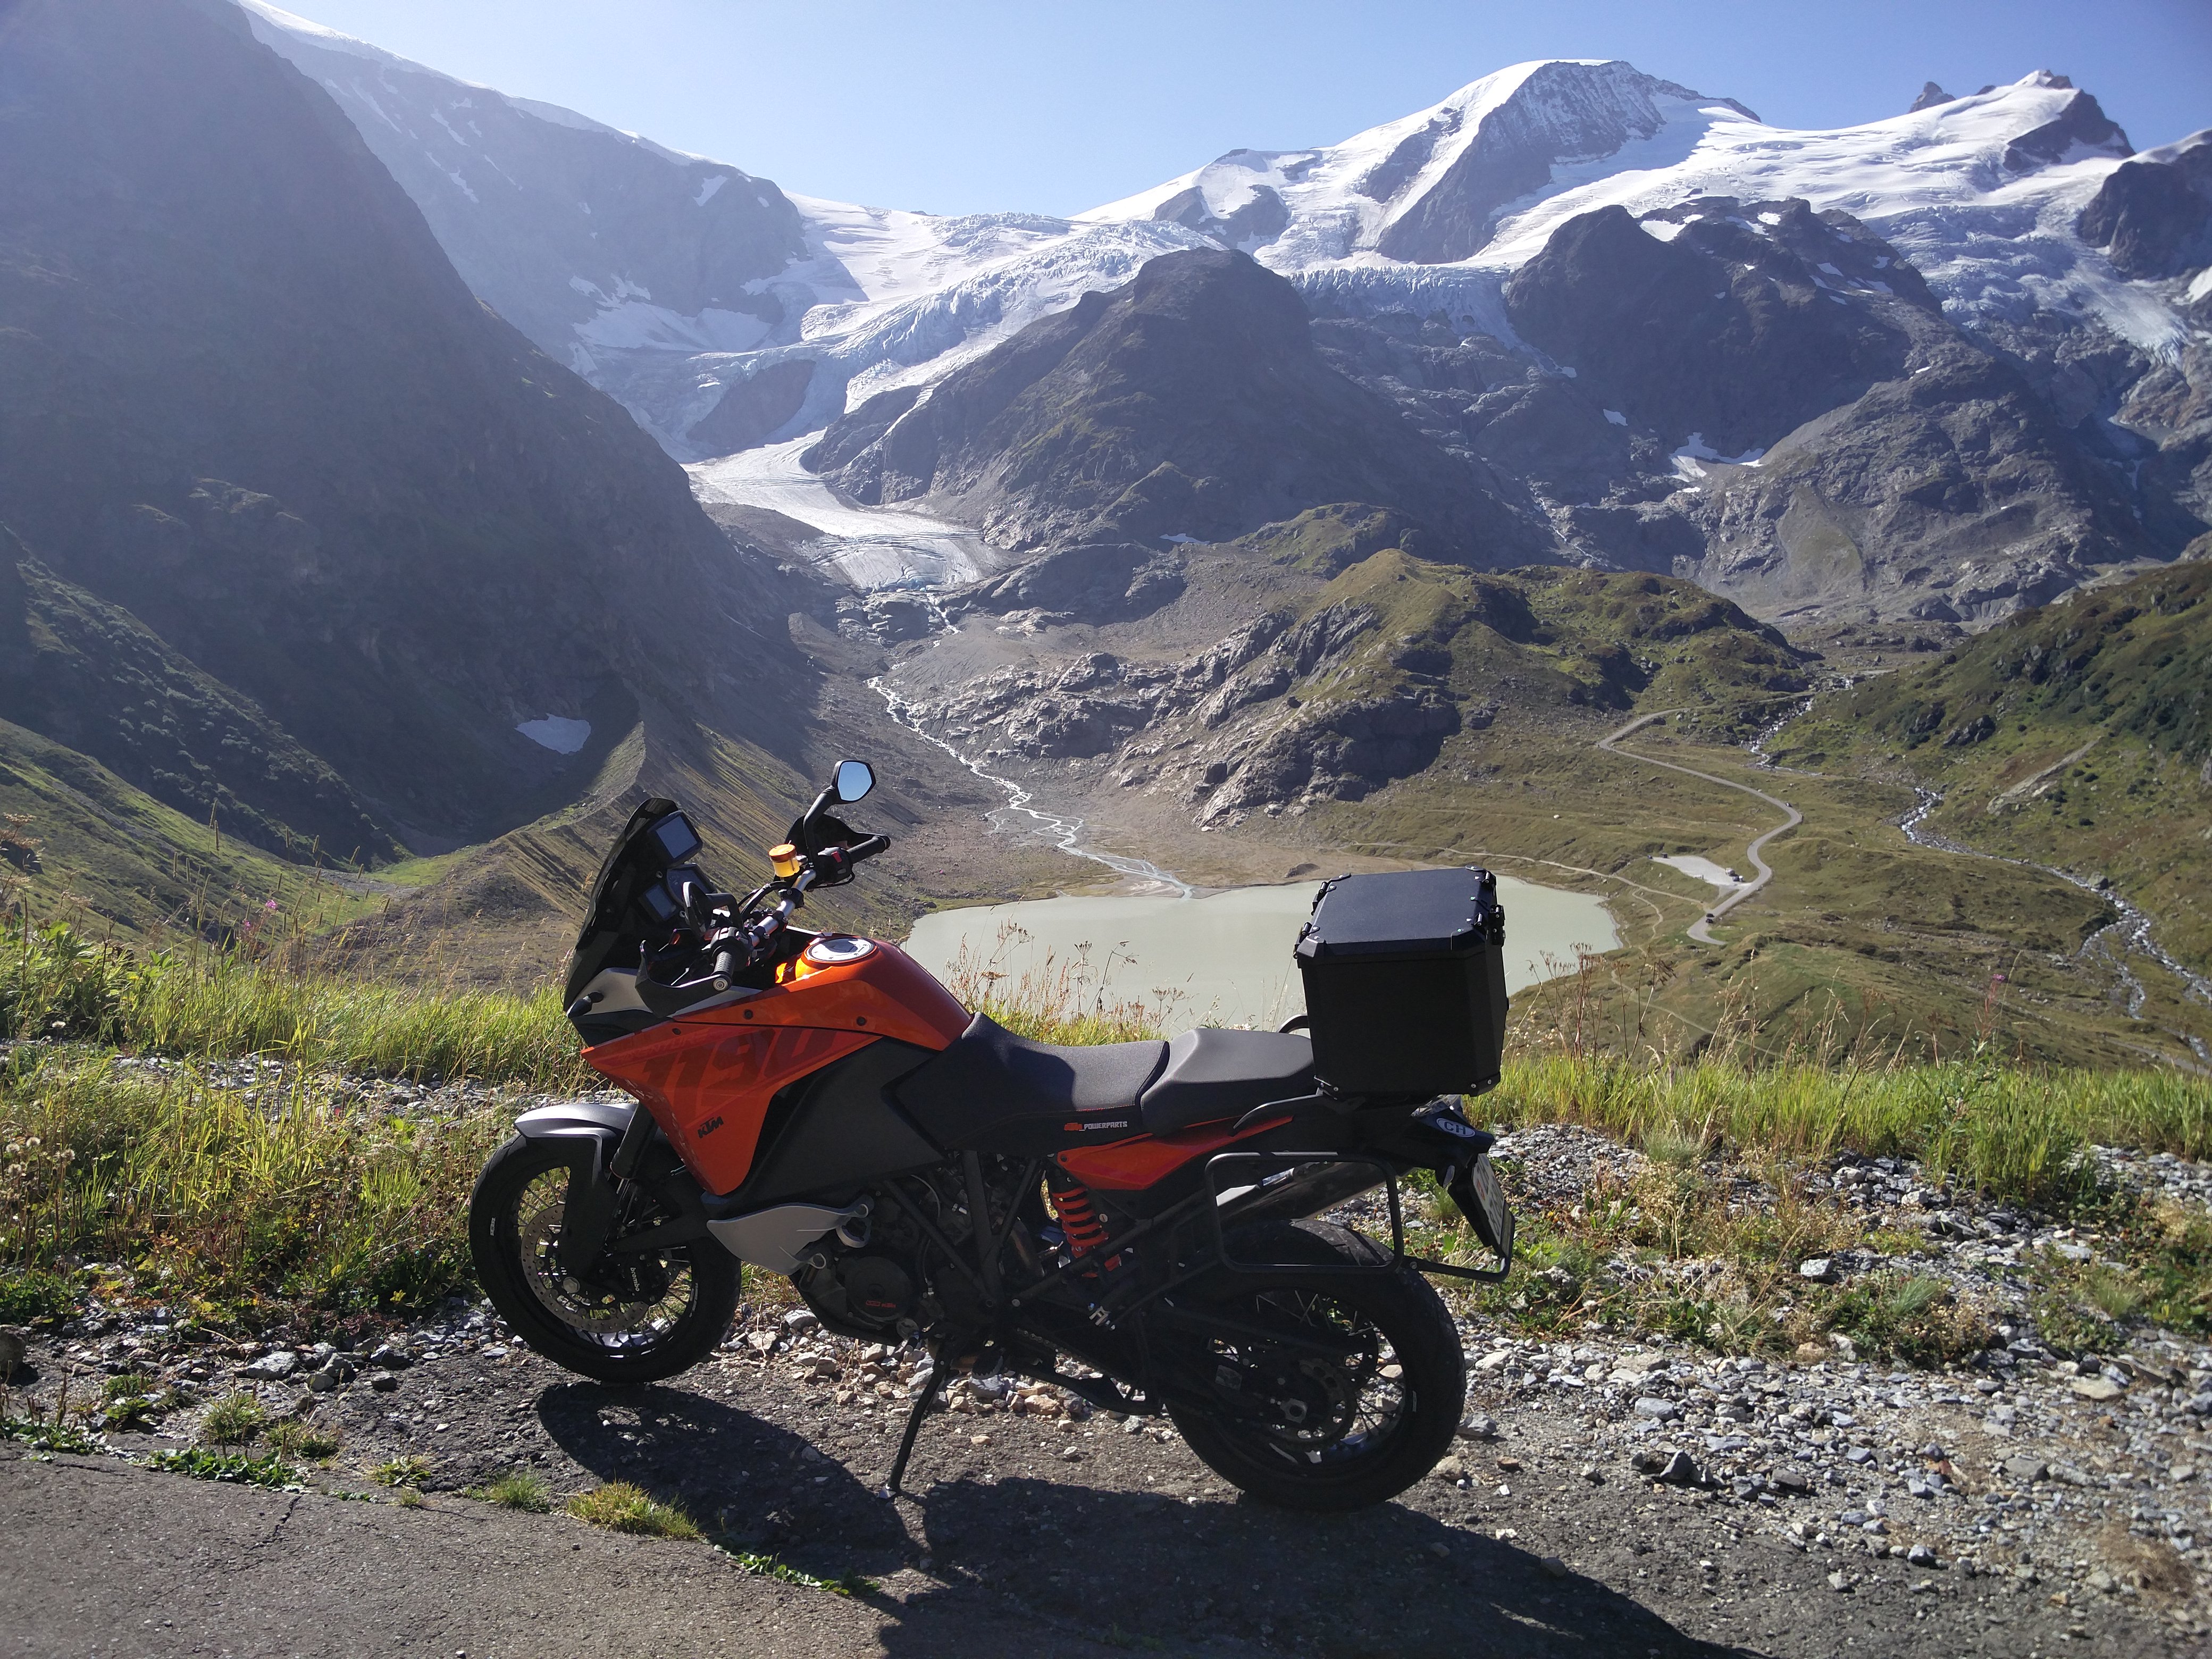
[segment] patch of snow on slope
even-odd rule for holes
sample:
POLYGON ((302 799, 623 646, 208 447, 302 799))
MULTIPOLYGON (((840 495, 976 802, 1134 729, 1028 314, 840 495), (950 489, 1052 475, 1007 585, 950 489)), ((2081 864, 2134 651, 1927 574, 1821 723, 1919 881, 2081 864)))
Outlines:
POLYGON ((550 715, 518 724, 514 729, 532 742, 551 751, 563 755, 572 755, 580 751, 588 739, 592 728, 586 720, 550 715))
POLYGON ((1655 855, 1652 861, 1669 866, 1726 892, 1745 884, 1735 872, 1701 856, 1691 855, 1655 855))

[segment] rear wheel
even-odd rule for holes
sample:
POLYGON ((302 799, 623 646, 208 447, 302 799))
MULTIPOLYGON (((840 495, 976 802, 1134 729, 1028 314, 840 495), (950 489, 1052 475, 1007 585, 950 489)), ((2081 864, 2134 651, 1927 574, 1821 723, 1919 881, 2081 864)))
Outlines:
POLYGON ((1302 1510, 1338 1511, 1363 1507, 1394 1497, 1429 1471, 1450 1443, 1465 1399, 1466 1376, 1456 1328, 1435 1288, 1412 1268, 1388 1269, 1388 1252, 1347 1230, 1310 1220, 1243 1229, 1229 1240, 1232 1256, 1247 1261, 1374 1268, 1358 1279, 1303 1280, 1294 1273, 1272 1279, 1262 1290, 1237 1287, 1182 1298, 1186 1312, 1221 1316, 1225 1328, 1206 1340, 1217 1407, 1170 1406, 1170 1415, 1194 1453, 1223 1477, 1261 1500, 1302 1510))
POLYGON ((568 1370, 611 1383, 659 1381, 690 1367, 712 1352, 729 1328, 740 1290, 738 1261, 713 1240, 697 1240, 629 1255, 605 1255, 586 1279, 561 1271, 556 1250, 571 1179, 591 1177, 591 1145, 574 1139, 532 1140, 518 1135, 494 1154, 478 1176, 471 1202, 471 1247, 479 1282, 511 1328, 532 1349, 568 1370))

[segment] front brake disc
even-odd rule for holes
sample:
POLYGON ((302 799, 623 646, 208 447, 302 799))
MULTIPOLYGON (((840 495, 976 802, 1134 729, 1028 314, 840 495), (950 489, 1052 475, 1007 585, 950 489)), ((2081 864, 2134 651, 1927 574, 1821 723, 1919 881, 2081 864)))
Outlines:
POLYGON ((566 1196, 549 1194, 542 1197, 532 1193, 539 1201, 517 1218, 521 1260, 530 1290, 538 1301, 561 1322, 580 1331, 605 1335, 630 1334, 648 1325, 666 1296, 640 1299, 621 1297, 562 1272, 556 1255, 566 1196))

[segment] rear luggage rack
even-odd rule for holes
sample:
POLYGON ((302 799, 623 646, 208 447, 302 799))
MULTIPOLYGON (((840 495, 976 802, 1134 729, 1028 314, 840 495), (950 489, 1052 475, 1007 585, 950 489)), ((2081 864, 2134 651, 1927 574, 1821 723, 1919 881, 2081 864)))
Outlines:
POLYGON ((1513 1241, 1509 1227, 1498 1267, 1480 1269, 1408 1255, 1405 1248, 1402 1203, 1397 1175, 1387 1160, 1369 1154, 1331 1152, 1231 1152, 1215 1154, 1206 1161, 1207 1210, 1213 1250, 1221 1265, 1236 1273, 1260 1277, 1287 1274, 1364 1277, 1407 1266, 1424 1273, 1485 1283, 1501 1282, 1510 1272, 1513 1241), (1376 1170, 1386 1192, 1390 1226, 1390 1258, 1385 1263, 1322 1268, 1310 1263, 1257 1263, 1241 1261, 1230 1254, 1220 1214, 1225 1200, 1223 1175, 1231 1176, 1228 1187, 1255 1192, 1310 1166, 1363 1164, 1376 1170))

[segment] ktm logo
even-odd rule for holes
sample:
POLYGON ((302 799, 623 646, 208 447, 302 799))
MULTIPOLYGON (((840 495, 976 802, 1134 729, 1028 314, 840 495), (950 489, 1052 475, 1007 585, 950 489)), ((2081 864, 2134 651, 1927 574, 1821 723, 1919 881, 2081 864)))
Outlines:
POLYGON ((1112 1120, 1085 1122, 1071 1121, 1063 1125, 1063 1133, 1078 1133, 1108 1129, 1128 1128, 1130 1125, 1128 1120, 1112 1120))
POLYGON ((702 1138, 724 1126, 724 1120, 722 1116, 717 1115, 702 1122, 696 1132, 698 1137, 702 1138))

